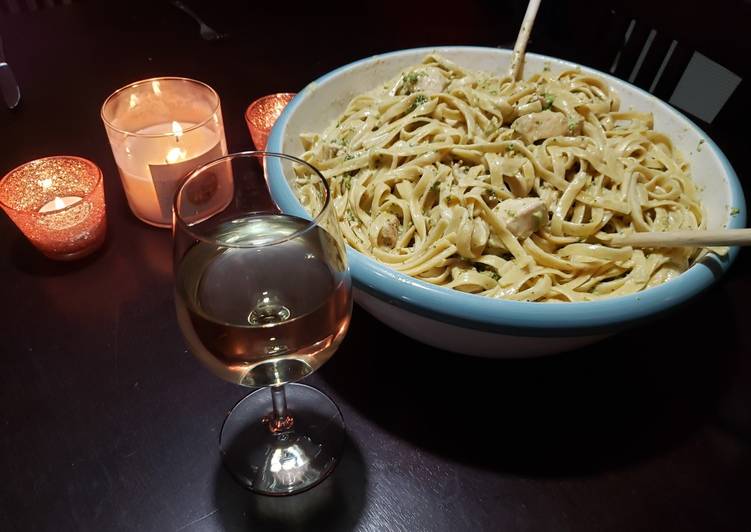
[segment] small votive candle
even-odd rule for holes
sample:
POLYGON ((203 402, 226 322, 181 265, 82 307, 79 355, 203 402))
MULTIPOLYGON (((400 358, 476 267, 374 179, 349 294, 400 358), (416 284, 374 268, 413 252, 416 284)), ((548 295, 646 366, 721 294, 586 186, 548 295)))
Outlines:
POLYGON ((245 112, 245 120, 256 150, 265 150, 269 134, 276 121, 283 111, 286 106, 294 97, 296 93, 277 93, 264 96, 252 102, 247 108, 245 112))
POLYGON ((0 180, 0 205, 28 239, 47 257, 59 260, 71 260, 86 256, 98 249, 104 241, 106 232, 106 218, 102 171, 91 161, 75 156, 54 156, 31 161, 12 170, 0 180))
POLYGON ((201 82, 185 78, 163 77, 136 82, 120 89, 111 95, 103 105, 101 114, 131 210, 141 220, 158 227, 171 227, 173 198, 180 181, 194 168, 227 154, 227 150, 219 98, 212 88, 201 82))

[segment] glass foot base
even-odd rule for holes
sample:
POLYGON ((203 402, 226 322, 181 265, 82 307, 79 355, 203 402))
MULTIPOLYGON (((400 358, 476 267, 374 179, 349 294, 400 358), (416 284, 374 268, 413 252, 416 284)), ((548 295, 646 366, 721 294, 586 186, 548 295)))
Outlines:
POLYGON ((256 390, 240 401, 232 410, 223 424, 220 439, 220 448, 225 466, 238 482, 248 489, 263 495, 290 495, 309 489, 325 479, 333 470, 341 454, 345 435, 344 421, 338 408, 324 393, 307 385, 294 383, 285 385, 287 408, 292 420, 291 426, 275 432, 271 430, 272 398, 270 388, 256 390))

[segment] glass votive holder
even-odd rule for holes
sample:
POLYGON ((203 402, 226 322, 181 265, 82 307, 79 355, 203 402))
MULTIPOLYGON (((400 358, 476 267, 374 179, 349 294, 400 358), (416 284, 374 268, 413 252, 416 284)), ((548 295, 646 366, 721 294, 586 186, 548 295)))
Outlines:
POLYGON ((276 121, 286 106, 294 97, 296 93, 277 93, 264 96, 252 102, 247 108, 245 112, 245 120, 256 150, 265 150, 268 136, 276 121))
POLYGON ((227 154, 227 149, 219 97, 213 89, 204 83, 192 79, 175 77, 160 77, 136 82, 115 91, 103 104, 101 114, 131 211, 141 220, 158 227, 171 227, 173 197, 182 178, 195 168, 227 154))
POLYGON ((104 241, 106 232, 106 219, 104 189, 101 170, 92 161, 74 156, 54 156, 28 162, 12 170, 0 180, 0 205, 27 238, 47 257, 58 260, 73 260, 90 254, 100 247, 104 241))

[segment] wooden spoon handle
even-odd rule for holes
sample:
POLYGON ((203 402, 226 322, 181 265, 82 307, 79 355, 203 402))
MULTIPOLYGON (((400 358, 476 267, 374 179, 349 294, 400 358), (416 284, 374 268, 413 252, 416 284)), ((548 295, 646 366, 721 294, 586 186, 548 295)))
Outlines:
POLYGON ((518 34, 512 54, 509 70, 509 76, 514 80, 518 80, 523 62, 527 43, 541 2, 541 0, 529 0, 528 6, 518 34))
POLYGON ((617 235, 611 239, 611 245, 616 246, 649 247, 679 247, 683 246, 692 247, 721 246, 742 246, 751 245, 751 229, 734 229, 703 231, 642 232, 625 235, 617 235))

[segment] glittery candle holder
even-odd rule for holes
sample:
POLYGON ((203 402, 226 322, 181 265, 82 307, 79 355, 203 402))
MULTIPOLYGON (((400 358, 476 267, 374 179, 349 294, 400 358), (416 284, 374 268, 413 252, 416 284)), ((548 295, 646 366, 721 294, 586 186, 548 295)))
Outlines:
POLYGON ((142 221, 160 227, 172 227, 172 205, 175 192, 182 179, 195 168, 227 154, 227 149, 219 97, 213 89, 202 82, 186 78, 162 77, 135 82, 114 92, 103 104, 101 114, 131 211, 142 221))
POLYGON ((286 106, 294 97, 296 93, 277 93, 262 97, 252 102, 247 108, 245 114, 245 119, 254 145, 257 150, 265 150, 268 136, 274 124, 286 106))
POLYGON ((72 156, 54 156, 31 161, 12 170, 0 180, 0 205, 28 239, 47 257, 58 260, 73 260, 87 255, 99 248, 105 239, 106 229, 105 202, 101 170, 89 160, 72 156))

